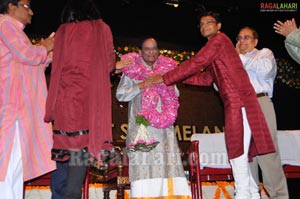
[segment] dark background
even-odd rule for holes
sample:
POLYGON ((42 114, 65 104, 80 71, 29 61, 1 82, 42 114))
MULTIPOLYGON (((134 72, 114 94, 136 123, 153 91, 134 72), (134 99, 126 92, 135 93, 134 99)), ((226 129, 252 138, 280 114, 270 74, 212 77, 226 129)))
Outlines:
MULTIPOLYGON (((295 68, 300 68, 299 64, 292 61, 288 55, 284 47, 284 37, 273 32, 273 25, 276 20, 284 21, 293 17, 296 19, 298 26, 300 25, 300 5, 299 0, 292 1, 286 0, 279 1, 237 0, 181 0, 178 9, 164 4, 164 0, 98 0, 99 6, 103 18, 111 28, 113 33, 115 46, 135 45, 139 45, 141 39, 150 36, 155 37, 158 41, 161 48, 165 48, 173 50, 190 50, 197 51, 205 44, 206 39, 202 38, 197 27, 198 22, 196 17, 199 11, 204 9, 215 10, 221 13, 223 17, 222 29, 231 39, 235 44, 235 37, 241 27, 246 26, 250 26, 256 29, 260 36, 258 47, 259 49, 265 47, 270 48, 274 53, 276 58, 286 58, 293 64, 295 68), (260 12, 260 3, 272 3, 274 2, 282 3, 293 2, 298 2, 298 10, 295 12, 260 12)), ((274 94, 273 99, 277 117, 278 129, 282 130, 293 129, 300 129, 300 121, 299 117, 300 109, 300 90, 290 87, 285 84, 277 82, 274 88, 274 94)), ((25 30, 30 36, 36 37, 46 36, 57 29, 60 23, 60 13, 66 0, 32 0, 32 7, 35 14, 31 25, 27 26, 25 30)), ((216 110, 203 110, 206 106, 204 102, 205 98, 209 99, 211 95, 206 94, 214 91, 203 88, 193 88, 203 90, 197 95, 202 95, 202 101, 198 103, 203 109, 196 110, 204 117, 208 117, 210 112, 219 113, 220 109, 215 106, 216 110)), ((300 198, 299 187, 300 184, 299 179, 288 179, 288 183, 291 199, 296 199, 300 198)), ((118 109, 114 111, 127 116, 127 109, 118 109)), ((187 93, 192 91, 182 86, 180 92, 187 93)), ((194 111, 186 108, 179 111, 194 111)), ((214 121, 208 121, 214 124, 216 119, 214 117, 214 121)), ((197 100, 193 98, 188 100, 197 100)), ((113 97, 115 103, 117 103, 113 97)))
MULTIPOLYGON (((260 3, 275 2, 277 1, 263 1, 253 0, 249 1, 241 0, 180 0, 180 4, 178 8, 164 4, 164 0, 97 0, 103 18, 111 27, 115 40, 116 45, 123 44, 131 44, 132 40, 148 36, 152 36, 156 38, 160 41, 172 44, 175 48, 186 50, 198 50, 205 44, 206 39, 202 38, 197 27, 198 22, 196 17, 202 9, 215 10, 222 14, 223 22, 222 30, 235 42, 236 35, 241 27, 246 26, 250 26, 256 29, 260 35, 259 47, 268 47, 272 49, 276 55, 286 54, 282 46, 284 37, 274 33, 273 24, 277 20, 283 21, 294 17, 300 26, 300 8, 295 12, 260 12, 260 3)), ((26 28, 26 31, 31 34, 47 35, 56 30, 60 22, 60 13, 66 0, 32 0, 32 5, 35 15, 33 19, 32 25, 26 28)), ((284 3, 297 1, 283 1, 278 1, 284 3)))
MULTIPOLYGON (((219 11, 223 17, 222 31, 226 33, 235 45, 235 38, 240 28, 244 26, 250 26, 256 29, 260 36, 257 48, 267 47, 273 51, 276 58, 285 58, 292 62, 295 68, 300 68, 299 64, 291 60, 284 47, 284 37, 273 32, 273 25, 276 20, 284 21, 293 17, 296 19, 298 25, 300 25, 300 8, 295 12, 260 12, 260 3, 271 3, 276 2, 281 3, 296 2, 298 1, 267 1, 249 0, 251 1, 237 0, 181 0, 178 9, 165 4, 163 0, 97 0, 103 18, 111 28, 113 33, 115 46, 134 45, 139 45, 141 39, 150 36, 155 37, 158 41, 161 48, 167 48, 173 50, 189 50, 198 51, 205 44, 206 39, 202 38, 197 27, 197 16, 200 11, 205 9, 219 11)), ((300 121, 299 117, 300 109, 300 90, 289 87, 285 84, 279 82, 275 84, 273 99, 278 121, 278 129, 284 130, 289 129, 300 129, 300 121)), ((32 8, 35 14, 31 25, 27 26, 25 30, 30 36, 46 36, 57 29, 60 23, 60 13, 66 0, 32 0, 32 8)))

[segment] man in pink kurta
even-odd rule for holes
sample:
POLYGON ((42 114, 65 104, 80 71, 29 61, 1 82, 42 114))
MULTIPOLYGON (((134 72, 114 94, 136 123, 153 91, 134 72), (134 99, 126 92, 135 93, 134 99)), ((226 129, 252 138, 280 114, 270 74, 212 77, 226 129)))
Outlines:
POLYGON ((33 14, 28 0, 23 0, 16 3, 8 3, 7 8, 2 8, 3 1, 1 1, 0 11, 4 10, 4 13, 0 14, 0 115, 0 188, 1 198, 9 199, 11 198, 16 199, 23 198, 23 182, 51 171, 55 168, 55 162, 51 160, 50 153, 52 145, 52 138, 51 125, 44 122, 43 118, 45 111, 45 103, 47 92, 44 70, 51 60, 51 51, 53 47, 54 38, 48 38, 42 41, 40 46, 32 45, 29 39, 23 31, 26 24, 30 23, 33 14))
POLYGON ((217 87, 224 104, 225 114, 225 138, 228 155, 232 168, 235 181, 235 188, 236 194, 235 199, 260 199, 258 188, 250 172, 248 160, 248 150, 251 157, 257 154, 264 154, 274 152, 275 150, 264 116, 257 101, 256 94, 250 82, 249 78, 235 49, 231 41, 225 34, 220 32, 221 24, 219 14, 214 12, 208 12, 203 14, 199 21, 201 34, 208 39, 206 45, 192 58, 184 62, 173 70, 165 74, 161 77, 155 76, 148 80, 156 83, 163 81, 167 86, 183 80, 185 83, 202 86, 211 86, 214 82, 217 87))

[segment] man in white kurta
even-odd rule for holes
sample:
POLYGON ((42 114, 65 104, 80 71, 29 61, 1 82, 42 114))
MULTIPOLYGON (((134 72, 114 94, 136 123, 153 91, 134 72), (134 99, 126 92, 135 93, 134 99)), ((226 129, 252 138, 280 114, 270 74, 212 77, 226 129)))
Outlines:
POLYGON ((176 119, 178 103, 174 103, 168 107, 174 106, 172 110, 163 107, 167 100, 172 95, 167 92, 174 92, 173 99, 175 102, 178 98, 179 93, 175 86, 166 87, 167 90, 155 91, 151 94, 146 94, 148 82, 144 79, 148 74, 160 72, 163 66, 167 71, 176 66, 176 62, 169 58, 162 56, 158 56, 158 50, 156 41, 151 38, 144 40, 139 56, 135 52, 127 56, 133 58, 133 63, 128 66, 138 73, 128 73, 123 71, 122 77, 118 86, 116 96, 119 101, 129 102, 128 107, 129 112, 128 119, 128 131, 126 141, 126 145, 129 150, 128 154, 129 160, 129 175, 131 183, 131 193, 130 197, 135 199, 148 198, 165 198, 170 197, 175 198, 186 199, 191 198, 191 192, 186 178, 184 172, 181 157, 173 124, 174 122, 170 118, 176 119), (133 151, 130 146, 135 142, 138 135, 140 125, 136 121, 136 116, 143 113, 150 123, 147 129, 147 136, 160 142, 155 148, 147 152, 138 151, 133 151), (147 102, 148 98, 151 105, 155 104, 154 109, 146 114, 148 110, 144 110, 147 102), (163 111, 168 112, 175 111, 167 118, 163 118, 163 111), (154 116, 153 112, 156 112, 157 118, 148 115, 154 116))
POLYGON ((250 162, 250 166, 251 172, 256 184, 259 185, 259 168, 260 166, 264 186, 268 193, 270 199, 288 199, 289 197, 287 182, 282 166, 277 138, 277 126, 275 109, 272 101, 274 82, 277 71, 276 61, 272 51, 268 48, 264 48, 259 50, 256 47, 258 43, 258 33, 252 27, 243 27, 239 32, 237 39, 236 49, 246 70, 254 89, 257 94, 257 98, 268 125, 273 142, 276 148, 275 152, 254 157, 252 162, 250 162))
POLYGON ((23 199, 23 182, 39 176, 55 169, 55 164, 50 157, 50 150, 52 146, 52 136, 51 125, 43 122, 47 89, 44 71, 51 61, 51 51, 53 47, 54 38, 48 38, 42 41, 39 46, 33 46, 23 30, 25 25, 30 23, 33 14, 28 0, 21 0, 16 3, 10 3, 13 1, 3 0, 1 3, 0 10, 5 12, 0 14, 0 78, 1 82, 0 87, 0 188, 1 198, 10 199, 23 199), (6 2, 8 2, 6 8, 2 8, 6 2))

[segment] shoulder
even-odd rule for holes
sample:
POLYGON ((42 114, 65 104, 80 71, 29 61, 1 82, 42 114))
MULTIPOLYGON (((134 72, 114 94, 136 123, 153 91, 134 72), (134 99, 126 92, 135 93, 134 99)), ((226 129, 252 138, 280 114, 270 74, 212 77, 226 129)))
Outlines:
POLYGON ((260 54, 270 55, 274 56, 272 50, 271 50, 268 48, 263 48, 260 50, 259 51, 260 54))
POLYGON ((217 39, 219 39, 230 40, 230 39, 225 33, 221 32, 218 33, 214 36, 213 37, 217 39))
POLYGON ((9 26, 9 27, 13 27, 15 28, 19 27, 20 26, 21 29, 22 27, 21 25, 18 26, 17 21, 10 17, 5 15, 0 15, 0 26, 1 28, 5 28, 9 26))
POLYGON ((176 61, 175 60, 171 58, 166 56, 160 55, 157 60, 156 65, 156 66, 162 70, 162 71, 167 72, 173 69, 178 65, 176 61))
POLYGON ((264 52, 272 53, 271 49, 267 48, 263 48, 259 51, 264 52))
POLYGON ((208 43, 219 43, 221 45, 227 45, 228 43, 232 44, 232 41, 230 39, 225 33, 220 32, 216 34, 209 39, 208 38, 208 43))
POLYGON ((121 56, 121 60, 128 58, 136 59, 140 57, 138 53, 134 52, 130 52, 132 53, 127 53, 121 56))
POLYGON ((158 58, 158 62, 168 64, 172 64, 177 65, 177 62, 173 59, 169 57, 162 55, 161 54, 158 58))

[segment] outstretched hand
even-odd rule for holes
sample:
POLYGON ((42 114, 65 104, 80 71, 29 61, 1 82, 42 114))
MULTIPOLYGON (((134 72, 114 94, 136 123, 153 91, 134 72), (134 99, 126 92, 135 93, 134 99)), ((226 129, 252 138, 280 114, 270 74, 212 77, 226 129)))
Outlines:
POLYGON ((116 63, 116 68, 115 73, 120 73, 122 68, 127 67, 132 64, 133 64, 134 59, 133 61, 133 59, 128 57, 128 58, 121 60, 116 63))
POLYGON ((287 20, 284 22, 279 21, 279 19, 275 24, 274 22, 274 27, 273 27, 275 30, 275 32, 286 37, 294 30, 298 28, 297 27, 294 17, 292 20, 287 20))
POLYGON ((138 84, 140 89, 144 89, 153 85, 156 84, 163 82, 163 79, 161 75, 157 74, 158 75, 153 75, 147 78, 143 81, 138 84))

